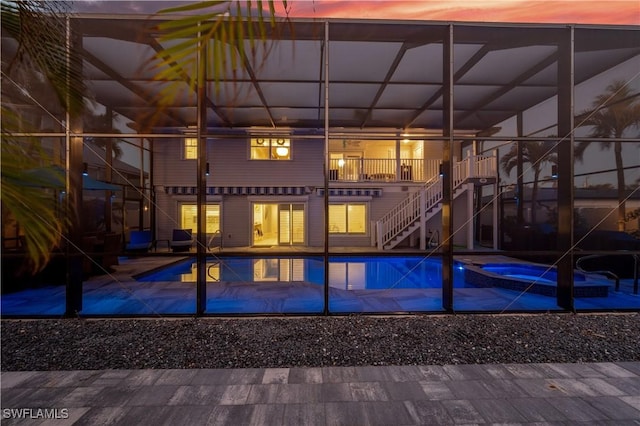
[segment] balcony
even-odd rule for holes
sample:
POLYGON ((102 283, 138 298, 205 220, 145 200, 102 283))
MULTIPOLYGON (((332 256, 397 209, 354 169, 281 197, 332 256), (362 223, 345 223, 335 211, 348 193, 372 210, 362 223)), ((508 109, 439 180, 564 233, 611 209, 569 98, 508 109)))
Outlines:
POLYGON ((430 160, 416 159, 401 159, 403 160, 389 159, 348 158, 350 159, 330 159, 329 181, 334 182, 409 182, 422 183, 437 177, 441 160, 437 159, 430 160))

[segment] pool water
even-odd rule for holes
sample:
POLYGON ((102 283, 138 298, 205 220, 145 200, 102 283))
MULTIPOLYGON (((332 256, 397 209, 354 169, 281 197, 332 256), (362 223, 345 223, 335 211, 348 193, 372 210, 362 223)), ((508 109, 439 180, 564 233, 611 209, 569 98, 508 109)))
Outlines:
MULTIPOLYGON (((529 264, 486 264, 482 266, 483 270, 507 277, 533 281, 543 283, 557 283, 557 272, 555 268, 545 266, 529 264)), ((578 282, 586 279, 583 273, 575 272, 574 275, 574 281, 578 282)))
MULTIPOLYGON (((426 259, 419 257, 390 257, 350 256, 348 257, 331 257, 329 261, 329 283, 331 287, 346 290, 369 290, 394 288, 401 289, 442 288, 442 267, 440 258, 426 259)), ((324 266, 322 257, 232 257, 220 259, 208 258, 207 263, 207 282, 221 281, 248 282, 305 282, 320 285, 324 285, 324 266)), ((161 281, 195 283, 197 276, 196 264, 192 258, 137 276, 135 280, 148 282, 161 281)), ((465 287, 462 265, 455 265, 454 270, 454 287, 465 287)))

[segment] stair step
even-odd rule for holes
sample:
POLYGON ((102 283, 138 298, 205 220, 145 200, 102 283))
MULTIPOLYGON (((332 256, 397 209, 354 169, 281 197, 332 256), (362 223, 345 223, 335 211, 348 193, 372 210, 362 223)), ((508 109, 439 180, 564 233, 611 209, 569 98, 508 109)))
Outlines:
MULTIPOLYGON (((405 239, 419 228, 421 218, 413 212, 413 214, 410 212, 405 215, 405 220, 411 220, 411 223, 402 230, 397 233, 390 241, 383 245, 383 249, 387 250, 393 248, 405 239)), ((442 190, 435 187, 432 187, 440 192, 433 194, 432 192, 426 201, 428 206, 425 213, 425 219, 429 220, 442 210, 443 206, 442 197, 442 190)), ((458 183, 453 189, 452 200, 463 194, 467 190, 467 186, 463 184, 469 181, 466 179, 458 183)), ((437 180, 430 183, 436 184, 437 180)))

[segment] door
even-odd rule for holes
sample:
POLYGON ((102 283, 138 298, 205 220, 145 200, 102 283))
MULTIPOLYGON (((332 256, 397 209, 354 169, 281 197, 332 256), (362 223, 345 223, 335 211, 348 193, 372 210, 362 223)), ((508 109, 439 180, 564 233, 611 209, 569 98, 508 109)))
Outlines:
POLYGON ((285 245, 304 244, 305 223, 304 222, 304 204, 278 204, 278 221, 279 225, 278 236, 278 245, 285 245))
POLYGON ((345 180, 354 181, 359 181, 361 174, 361 154, 348 153, 345 158, 345 165, 344 170, 345 180))
POLYGON ((305 244, 305 231, 304 204, 300 203, 296 204, 284 203, 255 203, 253 206, 253 244, 258 246, 265 245, 300 245, 305 244))

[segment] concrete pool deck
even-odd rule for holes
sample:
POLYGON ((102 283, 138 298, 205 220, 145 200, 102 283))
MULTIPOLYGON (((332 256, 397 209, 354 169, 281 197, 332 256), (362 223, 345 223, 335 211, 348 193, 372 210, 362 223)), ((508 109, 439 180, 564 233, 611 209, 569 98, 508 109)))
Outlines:
POLYGON ((94 425, 98 424, 237 425, 361 425, 540 424, 550 425, 597 424, 622 426, 640 424, 640 362, 575 364, 502 364, 351 367, 152 370, 104 370, 1 372, 2 424, 94 425), (46 421, 44 415, 58 417, 46 421))
MULTIPOLYGON (((193 315, 195 311, 195 286, 191 283, 169 282, 142 282, 134 279, 134 275, 186 259, 186 256, 171 256, 165 252, 156 255, 137 257, 121 257, 113 273, 92 277, 83 283, 83 309, 80 315, 150 315, 154 316, 173 315, 193 315)), ((236 314, 315 314, 323 311, 323 292, 321 287, 278 282, 243 283, 235 282, 208 283, 207 314, 215 315, 236 314)), ((341 290, 331 288, 330 309, 335 313, 444 312, 442 306, 442 293, 441 289, 341 290)), ((528 311, 558 311, 555 298, 541 295, 496 288, 454 288, 454 311, 489 312, 528 311)), ((2 312, 4 317, 21 316, 60 316, 64 314, 65 286, 45 286, 2 295, 2 312)), ((640 296, 628 294, 629 283, 623 283, 624 292, 609 291, 607 298, 576 298, 576 309, 640 309, 640 296)), ((526 263, 501 254, 458 255, 456 259, 464 262, 472 259, 475 265, 486 263, 526 263)), ((345 248, 336 252, 349 255, 365 255, 365 248, 345 248)), ((265 248, 260 254, 253 251, 244 253, 255 255, 275 255, 279 250, 265 248)), ((304 250, 292 250, 287 255, 296 255, 304 250)), ((421 253, 414 250, 403 254, 414 255, 421 253)), ((225 250, 224 256, 237 254, 225 250)))

